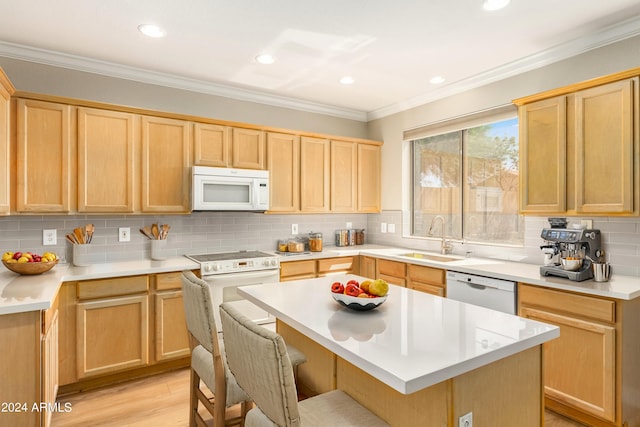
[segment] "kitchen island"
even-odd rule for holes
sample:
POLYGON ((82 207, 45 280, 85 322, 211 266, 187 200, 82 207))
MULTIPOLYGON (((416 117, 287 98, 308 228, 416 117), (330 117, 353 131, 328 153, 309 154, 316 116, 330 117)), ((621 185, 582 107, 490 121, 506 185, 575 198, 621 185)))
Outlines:
POLYGON ((336 388, 342 389, 390 424, 399 426, 420 425, 449 426, 458 424, 459 417, 471 412, 476 425, 500 425, 541 426, 543 421, 542 376, 542 344, 559 336, 558 327, 418 292, 398 286, 391 286, 387 301, 375 310, 364 312, 355 312, 341 306, 332 299, 330 289, 331 281, 364 280, 361 276, 344 275, 282 283, 248 286, 239 289, 239 294, 278 317, 278 330, 286 340, 306 353, 310 361, 298 368, 298 378, 302 392, 313 394, 336 388))

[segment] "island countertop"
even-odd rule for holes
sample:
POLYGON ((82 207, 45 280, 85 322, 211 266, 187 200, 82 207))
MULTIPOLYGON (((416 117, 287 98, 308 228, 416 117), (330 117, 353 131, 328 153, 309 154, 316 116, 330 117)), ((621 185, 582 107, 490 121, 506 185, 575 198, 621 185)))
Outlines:
POLYGON ((279 283, 239 287, 239 294, 261 307, 309 338, 403 394, 409 394, 544 343, 559 336, 559 327, 439 297, 397 286, 390 286, 389 294, 386 302, 372 311, 356 312, 342 306, 333 300, 330 290, 330 283, 338 279, 344 283, 352 278, 361 282, 364 278, 352 274, 279 283))

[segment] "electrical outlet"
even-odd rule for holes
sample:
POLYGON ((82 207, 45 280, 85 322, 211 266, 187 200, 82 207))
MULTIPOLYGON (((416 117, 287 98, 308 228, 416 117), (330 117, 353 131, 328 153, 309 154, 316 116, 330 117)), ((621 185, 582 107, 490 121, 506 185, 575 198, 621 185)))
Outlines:
POLYGON ((387 223, 383 223, 385 222, 381 223, 381 227, 380 229, 381 233, 387 233, 387 223))
POLYGON ((351 229, 352 227, 352 222, 346 222, 346 227, 347 229, 351 229))
POLYGON ((128 227, 120 227, 119 230, 118 241, 121 242, 129 242, 130 240, 130 228, 128 227))
POLYGON ((395 224, 391 223, 389 223, 387 227, 387 231, 390 233, 395 233, 395 224))
POLYGON ((593 227, 593 222, 592 220, 582 219, 580 222, 581 225, 586 227, 588 229, 592 229, 593 227))
POLYGON ((459 427, 472 427, 473 423, 472 412, 470 412, 466 414, 459 417, 459 427))
POLYGON ((298 233, 298 224, 292 224, 291 227, 291 234, 293 235, 297 235, 298 233))
POLYGON ((57 243, 57 230, 55 229, 46 229, 44 230, 43 231, 43 245, 45 246, 52 245, 56 245, 57 243))

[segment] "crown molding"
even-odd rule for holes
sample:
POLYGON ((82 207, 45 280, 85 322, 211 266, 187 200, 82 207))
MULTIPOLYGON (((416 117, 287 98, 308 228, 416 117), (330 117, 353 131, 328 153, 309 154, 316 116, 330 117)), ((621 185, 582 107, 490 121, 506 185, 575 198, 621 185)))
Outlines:
POLYGON ((589 51, 601 47, 636 36, 640 34, 640 17, 634 17, 606 28, 600 31, 578 39, 565 43, 493 69, 483 73, 455 82, 431 92, 367 113, 367 121, 379 119, 444 98, 533 70, 589 51))
POLYGON ((262 92, 183 77, 171 74, 142 69, 68 54, 0 41, 0 56, 85 72, 151 84, 169 87, 244 101, 332 116, 359 121, 366 121, 366 112, 270 94, 262 92))

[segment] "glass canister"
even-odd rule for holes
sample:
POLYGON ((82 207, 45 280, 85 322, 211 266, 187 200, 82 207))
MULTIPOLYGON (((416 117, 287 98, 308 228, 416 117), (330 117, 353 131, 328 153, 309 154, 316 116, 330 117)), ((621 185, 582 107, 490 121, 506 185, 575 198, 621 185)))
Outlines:
POLYGON ((310 251, 315 252, 321 252, 323 249, 323 238, 322 233, 316 232, 313 232, 309 233, 309 247, 310 251))
POLYGON ((357 229, 356 232, 355 237, 355 241, 356 245, 363 245, 364 243, 365 233, 364 235, 365 230, 363 229, 357 229))

